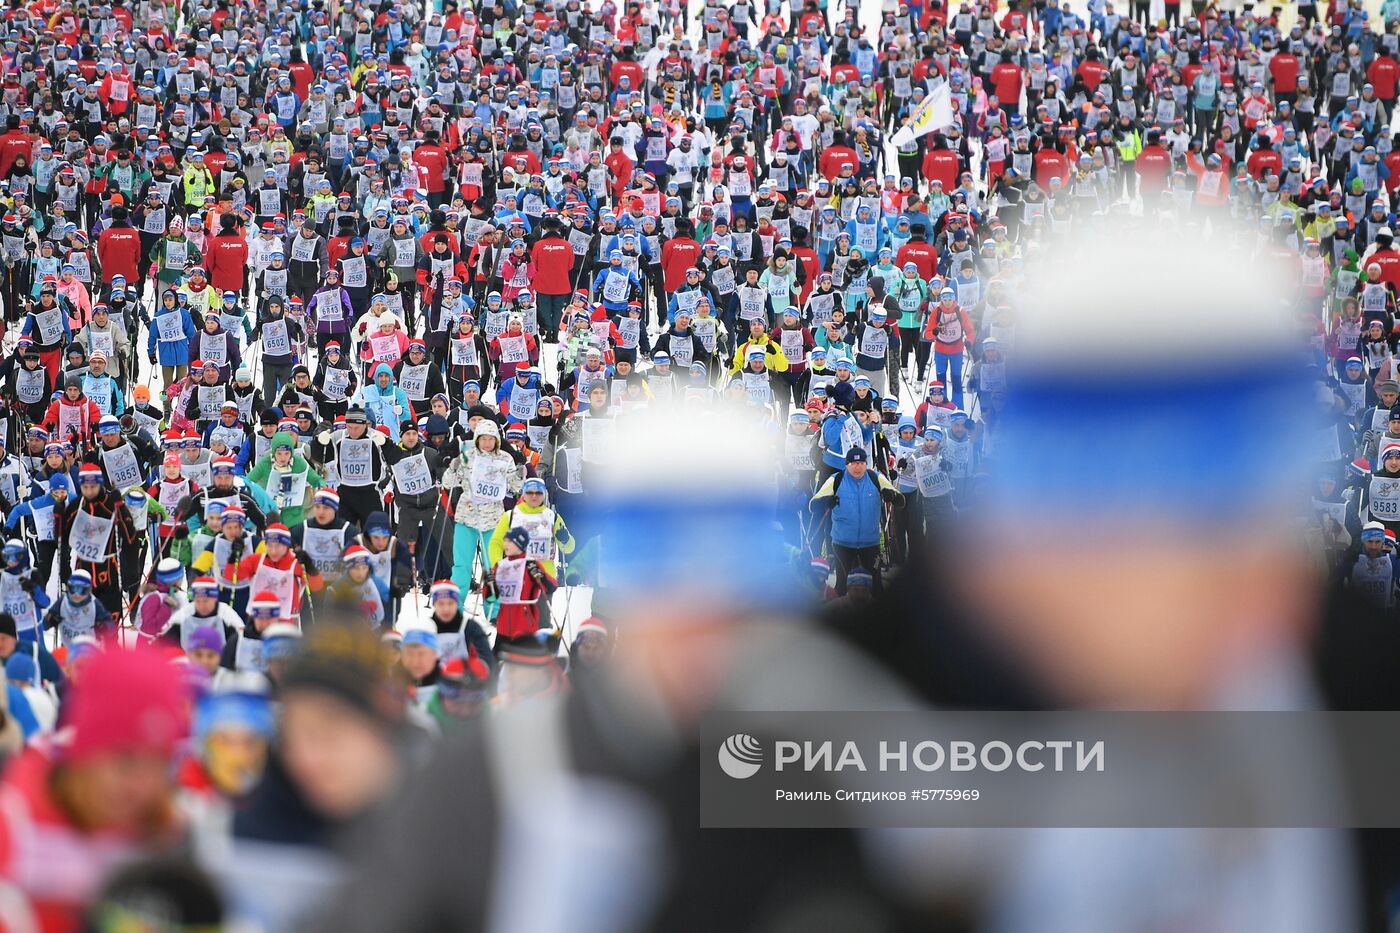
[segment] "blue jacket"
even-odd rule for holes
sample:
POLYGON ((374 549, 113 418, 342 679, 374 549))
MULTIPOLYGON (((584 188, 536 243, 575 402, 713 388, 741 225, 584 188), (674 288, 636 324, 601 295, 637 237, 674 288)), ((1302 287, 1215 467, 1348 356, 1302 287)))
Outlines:
POLYGON ((625 313, 634 288, 639 292, 643 290, 642 284, 637 275, 629 270, 624 265, 615 268, 609 265, 601 269, 595 277, 593 284, 593 293, 596 300, 600 301, 607 310, 615 314, 625 313), (604 297, 604 285, 613 272, 627 277, 628 283, 628 294, 620 301, 610 300, 604 297))
POLYGON ((870 469, 858 480, 843 469, 825 482, 812 499, 813 512, 825 507, 831 508, 831 540, 834 544, 851 548, 865 548, 878 546, 881 542, 883 508, 881 496, 883 491, 896 492, 895 487, 877 471, 870 469))
POLYGON ((191 347, 197 331, 188 309, 182 306, 174 309, 168 309, 162 304, 153 317, 149 329, 147 345, 148 355, 157 357, 159 365, 166 366, 189 365, 191 358, 191 347), (180 315, 183 340, 158 341, 160 319, 170 315, 180 315))
POLYGON ((358 394, 359 401, 371 423, 375 425, 385 425, 389 427, 391 440, 397 442, 400 437, 400 422, 412 417, 412 410, 405 392, 394 383, 392 370, 387 363, 381 363, 375 368, 374 379, 363 385, 358 394), (377 381, 378 377, 386 373, 390 380, 388 389, 381 390, 377 381))
MULTIPOLYGON (((538 399, 543 396, 541 384, 537 375, 531 375, 524 386, 520 385, 518 379, 513 377, 507 380, 498 389, 496 393, 496 402, 498 410, 504 414, 510 411, 509 400, 517 390, 524 392, 536 392, 536 404, 532 407, 532 413, 530 417, 533 417, 533 409, 538 407, 538 399)), ((514 421, 530 419, 511 416, 508 420, 514 421)), ((526 399, 521 399, 523 404, 526 399)))
MULTIPOLYGON (((837 414, 823 420, 821 426, 823 454, 823 463, 829 467, 844 471, 846 449, 842 437, 843 426, 849 420, 855 422, 855 416, 837 414)), ((867 442, 873 438, 874 426, 860 425, 862 441, 867 442)))
MULTIPOLYGON (((15 617, 18 629, 22 637, 27 632, 35 633, 40 631, 44 613, 51 604, 51 599, 42 585, 36 585, 33 591, 29 596, 28 602, 34 607, 34 614, 32 619, 15 617)), ((26 558, 18 569, 18 575, 28 571, 30 566, 26 558)), ((7 568, 3 573, 12 573, 7 568)))

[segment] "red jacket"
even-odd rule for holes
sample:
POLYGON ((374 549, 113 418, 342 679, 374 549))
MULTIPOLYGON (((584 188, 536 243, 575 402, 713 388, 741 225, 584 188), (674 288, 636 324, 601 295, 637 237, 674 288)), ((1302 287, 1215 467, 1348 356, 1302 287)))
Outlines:
POLYGON ((956 321, 951 315, 943 321, 941 304, 930 310, 924 330, 923 338, 933 340, 935 352, 947 354, 961 354, 967 344, 975 343, 975 331, 966 311, 959 305, 956 311, 956 321))
POLYGON ((91 433, 102 415, 96 404, 83 395, 75 402, 69 402, 65 395, 51 402, 43 420, 44 427, 57 439, 66 440, 69 435, 69 429, 75 427, 80 437, 85 438, 91 433))
POLYGON ((1050 188, 1050 178, 1058 176, 1063 183, 1069 180, 1071 162, 1064 154, 1052 149, 1043 149, 1034 156, 1034 165, 1033 174, 1035 183, 1048 192, 1050 188))
POLYGON ((241 234, 235 233, 231 235, 220 235, 206 241, 205 256, 205 263, 210 284, 220 292, 228 290, 240 291, 244 288, 248 259, 248 246, 245 238, 241 234))
POLYGON ((292 82, 294 92, 298 98, 299 105, 308 99, 315 76, 315 71, 309 63, 303 62, 293 62, 288 68, 292 82))
POLYGON ((830 146, 822 153, 819 163, 819 172, 829 180, 833 180, 839 176, 844 167, 849 165, 853 170, 859 170, 859 161, 856 152, 848 146, 830 146))
POLYGON ((1097 89, 1101 83, 1109 74, 1109 69, 1100 61, 1086 60, 1078 67, 1077 72, 1083 80, 1086 87, 1091 93, 1097 89))
POLYGON ((961 168, 961 158, 958 153, 950 149, 931 149, 924 157, 922 168, 925 176, 930 182, 937 180, 942 182, 944 193, 950 195, 957 186, 961 168))
POLYGON ((5 132, 0 138, 0 175, 7 175, 15 159, 21 155, 32 159, 35 136, 17 129, 5 132))
POLYGON ((799 299, 799 305, 804 304, 815 286, 821 271, 820 260, 815 250, 808 246, 794 246, 790 252, 794 260, 801 265, 805 273, 805 279, 802 284, 799 299))
POLYGON ((41 933, 73 933, 84 928, 82 912, 96 899, 105 880, 120 863, 134 854, 134 840, 112 833, 93 834, 78 828, 51 794, 54 749, 45 742, 27 747, 9 766, 2 790, 5 805, 0 810, 0 877, 15 885, 28 899, 41 933), (60 872, 56 872, 55 853, 63 853, 60 872))
POLYGON ((536 293, 554 296, 572 293, 572 276, 575 260, 573 249, 566 238, 552 236, 541 239, 530 249, 535 271, 532 287, 536 293))
POLYGON ((420 169, 420 175, 425 189, 431 193, 439 193, 445 190, 446 173, 450 163, 447 152, 439 145, 421 145, 414 150, 413 159, 420 169))
POLYGON ((103 282, 110 283, 115 275, 122 274, 128 283, 136 282, 138 278, 138 266, 141 250, 140 233, 129 225, 108 227, 100 235, 97 248, 98 258, 102 268, 103 282))
POLYGON ((624 75, 630 78, 630 89, 634 91, 640 91, 644 82, 645 74, 640 64, 634 61, 617 61, 610 67, 610 78, 614 88, 620 83, 619 79, 624 75))
POLYGON ((1261 180, 1266 169, 1271 169, 1276 174, 1282 174, 1283 162, 1281 155, 1277 151, 1270 149, 1259 149, 1250 154, 1246 163, 1249 174, 1256 180, 1261 180))
POLYGON ((896 258, 895 265, 902 269, 906 262, 913 262, 917 268, 921 279, 927 281, 933 277, 937 270, 938 259, 936 250, 926 241, 911 241, 901 246, 896 258))
POLYGON ((241 584, 246 583, 251 587, 259 569, 266 563, 269 569, 285 572, 292 571, 294 581, 292 589, 290 613, 287 617, 294 618, 300 613, 302 595, 307 587, 307 576, 304 568, 298 561, 290 548, 281 560, 273 561, 264 553, 258 553, 244 557, 236 564, 232 561, 227 562, 224 568, 224 577, 230 581, 236 580, 241 584))
MULTIPOLYGON (((537 562, 530 560, 540 571, 547 585, 542 587, 527 571, 522 574, 519 598, 522 602, 512 603, 500 603, 495 624, 498 638, 512 639, 523 638, 533 638, 538 630, 540 613, 539 598, 548 596, 555 584, 554 578, 537 562)), ((513 559, 503 558, 492 569, 493 576, 502 564, 513 559)))
POLYGON ((1376 97, 1381 100, 1389 102, 1395 99, 1397 90, 1397 79, 1400 79, 1400 65, 1389 55, 1382 53, 1371 62, 1367 69, 1367 81, 1373 85, 1376 97))
POLYGON ((1297 89, 1297 81, 1299 70, 1299 63, 1297 57, 1288 52, 1280 51, 1270 60, 1268 67, 1272 78, 1273 88, 1276 93, 1294 93, 1297 89))
POLYGON ((623 150, 612 151, 603 159, 604 163, 612 172, 615 177, 613 185, 613 196, 619 200, 630 184, 634 167, 634 162, 623 150))
POLYGON ((993 67, 991 77, 995 92, 1000 102, 1006 104, 1015 105, 1019 104, 1020 95, 1023 79, 1020 67, 1008 62, 1003 62, 993 67))
POLYGON ((700 244, 688 236, 669 240, 662 245, 661 260, 664 276, 664 289, 668 292, 675 292, 685 283, 685 274, 688 269, 696 266, 701 252, 700 244))
POLYGON ((1136 160, 1136 170, 1139 176, 1141 189, 1145 193, 1158 193, 1165 190, 1172 166, 1170 153, 1159 144, 1145 146, 1136 160))
POLYGON ((424 254, 432 254, 435 240, 439 234, 446 236, 449 251, 455 254, 459 254, 459 235, 445 228, 441 230, 430 229, 419 237, 419 244, 424 254))

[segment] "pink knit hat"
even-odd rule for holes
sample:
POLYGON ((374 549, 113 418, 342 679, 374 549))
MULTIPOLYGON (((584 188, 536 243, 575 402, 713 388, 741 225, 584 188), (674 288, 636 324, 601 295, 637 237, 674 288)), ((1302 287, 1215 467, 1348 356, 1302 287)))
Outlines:
POLYGON ((187 685, 177 670, 169 664, 164 653, 154 649, 131 651, 112 648, 94 658, 74 687, 67 704, 72 737, 62 754, 65 761, 82 761, 111 754, 133 751, 149 751, 166 757, 173 754, 179 741, 188 733, 187 685))

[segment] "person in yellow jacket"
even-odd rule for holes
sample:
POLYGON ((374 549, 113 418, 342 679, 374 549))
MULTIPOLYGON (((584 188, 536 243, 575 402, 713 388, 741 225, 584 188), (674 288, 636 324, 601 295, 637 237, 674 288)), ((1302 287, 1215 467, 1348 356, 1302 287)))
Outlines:
POLYGON ((495 566, 503 557, 505 535, 514 527, 524 527, 530 536, 526 554, 537 561, 541 569, 552 577, 557 578, 556 559, 559 554, 569 555, 574 552, 576 541, 566 526, 562 517, 547 504, 547 487, 543 480, 531 477, 523 481, 521 495, 514 508, 504 512, 492 533, 488 553, 491 566, 495 566))
POLYGON ((204 203, 207 195, 216 193, 215 184, 212 174, 204 161, 204 154, 200 152, 192 152, 187 156, 182 178, 185 204, 191 208, 200 208, 204 203))
POLYGON ((778 343, 770 338, 763 319, 756 318, 749 321, 749 333, 746 340, 737 346, 730 367, 731 374, 737 374, 747 364, 748 354, 750 346, 763 348, 765 352, 765 365, 770 372, 786 372, 791 365, 778 343))

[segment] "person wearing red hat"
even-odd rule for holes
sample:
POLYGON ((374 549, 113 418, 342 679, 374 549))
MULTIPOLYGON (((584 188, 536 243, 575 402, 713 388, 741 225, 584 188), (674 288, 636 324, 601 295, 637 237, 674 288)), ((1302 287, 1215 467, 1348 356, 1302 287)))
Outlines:
POLYGON ((394 604, 389 586, 374 573, 374 555, 361 544, 351 543, 345 550, 341 559, 344 567, 344 576, 328 589, 326 603, 354 609, 358 617, 376 628, 388 627, 389 623, 388 612, 394 604))
POLYGON ((591 615, 576 626, 574 640, 569 652, 569 667, 568 671, 571 681, 583 674, 588 674, 596 671, 604 665, 610 653, 612 638, 607 626, 601 619, 591 615))
POLYGON ((61 566, 88 571, 93 582, 94 594, 113 616, 120 617, 123 611, 124 582, 122 578, 123 554, 139 545, 142 538, 121 495, 106 486, 102 468, 95 463, 83 465, 78 474, 79 496, 68 498, 57 526, 62 529, 60 554, 61 566))
POLYGON ((334 422, 345 415, 349 406, 349 399, 356 394, 359 384, 359 378, 349 358, 339 341, 327 341, 318 358, 312 384, 321 393, 317 400, 317 409, 321 422, 334 422))
POLYGON ((270 594, 277 602, 278 619, 294 619, 300 616, 308 583, 306 563, 311 562, 292 552, 292 532, 280 522, 269 525, 264 532, 262 549, 257 553, 249 555, 236 562, 230 560, 224 569, 224 581, 248 580, 251 593, 259 595, 270 594))
POLYGON ((116 866, 142 853, 173 846, 179 841, 172 775, 174 755, 188 731, 188 693, 185 681, 172 669, 163 652, 111 650, 94 655, 64 701, 65 735, 52 743, 30 745, 11 766, 0 789, 0 876, 26 895, 43 933, 72 933, 82 928, 83 912, 116 866), (63 853, 61 873, 55 869, 54 854, 63 853))
POLYGON ((189 532, 180 513, 181 503, 187 503, 201 489, 192 480, 183 474, 181 454, 176 448, 166 450, 162 458, 161 475, 145 490, 149 496, 159 502, 168 515, 156 528, 161 545, 160 552, 162 556, 170 551, 177 536, 182 540, 189 532), (179 528, 186 528, 180 533, 179 528))
POLYGON ((433 364, 428 357, 427 348, 423 340, 417 338, 408 341, 406 354, 394 367, 395 381, 408 397, 414 411, 427 411, 430 407, 429 400, 439 394, 445 394, 447 390, 441 367, 433 364))

